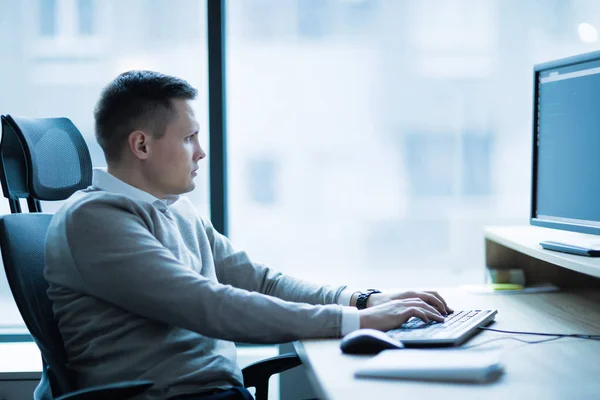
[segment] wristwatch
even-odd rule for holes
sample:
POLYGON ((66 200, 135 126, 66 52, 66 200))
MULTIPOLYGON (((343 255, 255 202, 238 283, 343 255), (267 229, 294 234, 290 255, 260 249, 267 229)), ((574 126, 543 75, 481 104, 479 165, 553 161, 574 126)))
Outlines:
POLYGON ((359 309, 363 309, 367 308, 367 303, 368 299, 372 294, 381 293, 383 293, 379 290, 373 289, 367 289, 367 291, 360 294, 359 295, 356 301, 356 308, 359 309))

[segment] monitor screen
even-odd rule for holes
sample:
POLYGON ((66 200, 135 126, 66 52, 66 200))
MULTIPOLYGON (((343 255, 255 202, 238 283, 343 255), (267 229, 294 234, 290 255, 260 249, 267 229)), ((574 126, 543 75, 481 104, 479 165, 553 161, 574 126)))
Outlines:
POLYGON ((531 223, 536 225, 588 233, 600 234, 600 51, 584 55, 538 65, 534 68, 534 80, 533 169, 531 223))

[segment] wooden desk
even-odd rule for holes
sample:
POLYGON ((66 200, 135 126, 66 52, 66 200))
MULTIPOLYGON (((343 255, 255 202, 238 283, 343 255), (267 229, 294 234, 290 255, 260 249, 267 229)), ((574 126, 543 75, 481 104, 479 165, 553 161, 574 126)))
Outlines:
MULTIPOLYGON (((587 399, 600 398, 600 341, 566 338, 546 343, 528 345, 512 340, 495 341, 466 351, 474 351, 484 349, 495 349, 503 351, 501 358, 506 372, 495 382, 484 384, 440 383, 379 379, 354 378, 353 371, 367 360, 369 356, 352 356, 341 353, 338 340, 311 340, 295 342, 294 345, 308 371, 309 379, 316 392, 323 400, 420 398, 427 399, 530 399, 587 399)), ((491 326, 498 329, 566 333, 589 333, 600 334, 600 289, 580 289, 555 293, 499 295, 478 295, 462 293, 458 290, 440 291, 454 309, 493 308, 499 310, 495 323, 491 326)), ((479 334, 464 345, 469 345, 508 335, 486 331, 479 334)), ((538 336, 517 336, 526 340, 545 339, 538 336)))

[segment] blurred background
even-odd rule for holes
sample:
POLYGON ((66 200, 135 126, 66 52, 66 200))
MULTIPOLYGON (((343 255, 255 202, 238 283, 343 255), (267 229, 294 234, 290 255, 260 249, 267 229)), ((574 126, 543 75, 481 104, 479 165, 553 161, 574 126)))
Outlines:
MULTIPOLYGON (((483 226, 501 224, 529 224, 533 64, 598 49, 599 7, 591 0, 232 0, 227 2, 226 49, 229 235, 236 247, 247 250, 252 258, 294 276, 324 283, 346 283, 356 287, 436 287, 483 281, 483 226)), ((86 136, 95 166, 106 166, 93 132, 93 108, 102 87, 116 75, 129 69, 150 69, 183 77, 200 90, 195 106, 205 149, 208 143, 206 0, 0 0, 0 114, 36 117, 69 117, 86 136)), ((4 278, 0 273, 0 325, 8 328, 23 325, 4 278)), ((209 216, 208 162, 204 162, 195 191, 188 194, 202 215, 209 216)), ((7 201, 0 201, 0 213, 9 213, 7 201)), ((44 210, 52 213, 58 206, 45 203, 44 210)))

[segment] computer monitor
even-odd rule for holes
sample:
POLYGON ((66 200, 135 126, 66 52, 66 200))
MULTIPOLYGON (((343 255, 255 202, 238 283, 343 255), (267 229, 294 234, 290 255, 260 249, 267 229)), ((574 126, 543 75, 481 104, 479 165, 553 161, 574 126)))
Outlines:
POLYGON ((531 212, 531 224, 539 226, 600 235, 600 51, 540 64, 534 67, 533 149, 531 212))

